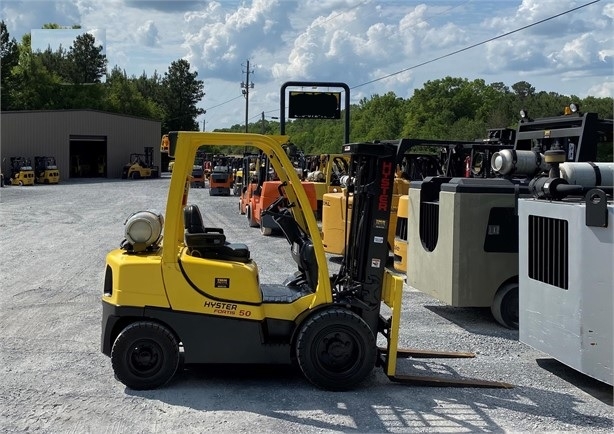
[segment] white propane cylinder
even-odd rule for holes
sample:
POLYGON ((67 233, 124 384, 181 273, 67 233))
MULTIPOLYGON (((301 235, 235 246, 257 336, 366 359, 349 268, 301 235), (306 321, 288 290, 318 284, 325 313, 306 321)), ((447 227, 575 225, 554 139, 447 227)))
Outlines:
POLYGON ((143 243, 146 247, 158 241, 161 235, 164 220, 162 215, 158 211, 149 210, 147 211, 140 211, 130 216, 125 223, 125 237, 131 244, 143 243))
POLYGON ((533 151, 523 150, 514 151, 516 150, 505 149, 494 153, 491 159, 491 166, 494 171, 504 175, 512 174, 525 175, 532 175, 541 170, 546 170, 548 166, 544 161, 544 155, 533 151))
POLYGON ((560 173, 560 177, 564 179, 571 185, 581 185, 585 187, 608 186, 614 185, 614 163, 608 162, 599 162, 595 163, 583 162, 567 162, 559 164, 560 173), (598 182, 598 177, 600 177, 600 182, 598 182))

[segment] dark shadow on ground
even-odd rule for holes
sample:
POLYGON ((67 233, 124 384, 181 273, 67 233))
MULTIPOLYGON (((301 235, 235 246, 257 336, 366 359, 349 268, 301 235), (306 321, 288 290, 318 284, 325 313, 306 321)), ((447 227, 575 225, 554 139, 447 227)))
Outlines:
MULTIPOLYGON (((358 388, 345 392, 332 392, 318 389, 312 385, 293 367, 249 365, 219 366, 194 365, 178 373, 167 387, 151 391, 134 391, 126 388, 126 394, 165 402, 175 406, 183 406, 200 411, 223 411, 252 413, 311 429, 350 432, 384 432, 440 430, 443 425, 449 430, 473 432, 499 432, 505 429, 491 416, 499 409, 505 409, 530 418, 553 419, 581 432, 588 426, 592 428, 611 428, 611 418, 585 414, 577 410, 582 402, 570 394, 544 390, 534 387, 517 387, 510 389, 491 389, 406 386, 390 382, 379 368, 358 388)), ((444 366, 415 360, 410 363, 403 363, 405 374, 411 375, 440 370, 444 366)), ((456 371, 447 367, 445 375, 461 378, 456 371)))
POLYGON ((614 387, 586 375, 552 358, 535 359, 539 366, 587 393, 595 398, 608 405, 614 406, 614 387))
POLYGON ((478 334, 502 338, 512 340, 518 340, 518 330, 507 329, 496 322, 491 313, 490 308, 466 308, 447 306, 424 305, 424 307, 436 314, 455 324, 473 334, 478 334))

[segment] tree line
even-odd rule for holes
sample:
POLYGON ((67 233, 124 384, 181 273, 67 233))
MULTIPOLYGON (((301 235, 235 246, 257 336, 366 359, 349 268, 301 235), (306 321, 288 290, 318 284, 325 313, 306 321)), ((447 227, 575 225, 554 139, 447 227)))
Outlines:
MULTIPOLYGON (((19 43, 9 35, 5 22, 0 21, 1 110, 37 110, 92 109, 159 120, 162 124, 162 131, 183 130, 198 130, 197 117, 205 112, 197 106, 205 94, 203 81, 197 79, 197 72, 190 72, 190 63, 182 59, 172 62, 167 71, 161 74, 156 71, 151 77, 144 72, 139 76, 129 76, 117 64, 107 73, 107 60, 101 45, 97 45, 93 35, 86 33, 78 35, 68 49, 61 47, 54 50, 49 47, 45 50, 32 50, 31 35, 26 33, 19 43)), ((56 23, 43 25, 43 29, 60 29, 56 23)))
MULTIPOLYGON (((529 82, 521 81, 509 87, 500 82, 487 84, 481 78, 471 81, 464 78, 447 77, 426 82, 421 89, 416 89, 411 98, 406 99, 396 96, 394 92, 364 98, 350 106, 350 141, 364 141, 398 139, 404 137, 411 138, 453 140, 473 140, 485 138, 488 128, 516 128, 520 119, 520 110, 524 109, 531 118, 562 115, 565 107, 572 103, 577 104, 582 112, 596 112, 602 119, 613 119, 614 100, 610 97, 602 98, 592 97, 580 98, 574 95, 564 95, 553 92, 537 91, 529 82)), ((284 130, 295 144, 309 154, 326 153, 338 153, 343 139, 344 124, 343 115, 341 120, 325 120, 297 119, 287 123, 284 130)), ((280 133, 280 123, 264 119, 249 125, 249 132, 280 133)), ((245 131, 245 125, 236 124, 225 131, 245 131)))
MULTIPOLYGON (((11 38, 3 21, 0 25, 0 37, 2 110, 94 109, 155 119, 162 122, 161 133, 178 130, 194 131, 199 129, 197 117, 205 112, 196 106, 204 96, 204 82, 198 79, 198 72, 190 72, 190 63, 183 59, 172 62, 167 71, 161 74, 129 76, 117 64, 107 73, 107 59, 91 34, 80 34, 68 49, 61 48, 32 51, 30 34, 24 35, 20 43, 11 38)), ((350 141, 388 140, 409 137, 429 139, 468 140, 483 138, 489 128, 517 127, 520 109, 526 110, 532 118, 560 115, 571 102, 578 104, 582 112, 597 112, 601 118, 613 119, 614 98, 580 97, 536 90, 529 82, 520 81, 509 86, 501 82, 487 84, 483 79, 471 80, 451 76, 427 82, 409 98, 401 98, 390 92, 365 98, 350 106, 350 141)), ((293 143, 307 154, 337 153, 344 140, 344 113, 339 120, 294 119, 287 122, 285 128, 293 143)), ((279 122, 264 119, 248 124, 248 132, 279 134, 279 122)), ((217 131, 245 132, 245 125, 241 123, 217 131)), ((59 28, 54 24, 46 24, 43 28, 59 28)))

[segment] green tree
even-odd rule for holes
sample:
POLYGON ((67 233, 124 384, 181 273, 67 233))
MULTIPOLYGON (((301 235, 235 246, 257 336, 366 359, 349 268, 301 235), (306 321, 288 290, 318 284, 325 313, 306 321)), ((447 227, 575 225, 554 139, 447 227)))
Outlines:
POLYGON ((107 63, 106 55, 102 53, 103 48, 102 45, 95 46, 95 36, 85 33, 76 37, 73 45, 69 48, 67 57, 71 64, 69 74, 70 81, 75 84, 79 84, 100 83, 103 76, 105 75, 107 63))
POLYGON ((163 117, 163 112, 160 106, 150 99, 143 96, 138 89, 135 78, 128 78, 125 71, 123 71, 116 65, 107 78, 105 86, 105 93, 104 110, 124 114, 152 118, 161 120, 163 117))
POLYGON ((47 69, 49 71, 59 76, 64 82, 68 82, 70 79, 71 63, 68 57, 68 52, 60 45, 56 51, 53 51, 50 46, 44 51, 35 53, 39 56, 42 63, 47 69))
POLYGON ((43 24, 42 29, 81 29, 81 26, 76 24, 71 26, 62 26, 56 23, 47 23, 43 24))
POLYGON ((168 70, 164 75, 162 82, 164 89, 162 97, 162 104, 166 117, 163 121, 163 131, 176 131, 180 130, 195 131, 199 131, 199 127, 196 117, 204 113, 204 109, 197 107, 197 103, 200 102, 204 95, 204 85, 203 81, 197 79, 198 72, 190 72, 190 65, 187 60, 181 59, 171 63, 168 70))
POLYGON ((484 81, 480 79, 470 82, 466 79, 447 77, 446 78, 427 82, 422 89, 415 90, 414 94, 407 104, 405 114, 405 120, 402 134, 406 137, 432 139, 471 140, 483 137, 492 118, 499 99, 503 94, 495 88, 486 85, 484 81))
POLYGON ((397 97, 393 92, 389 92, 383 96, 377 95, 373 95, 370 99, 364 98, 360 100, 359 104, 351 107, 351 139, 357 141, 385 140, 399 138, 402 134, 404 111, 405 113, 405 101, 401 98, 397 97))
POLYGON ((17 42, 14 38, 10 38, 10 36, 4 21, 0 21, 0 87, 1 109, 4 110, 10 109, 12 105, 10 94, 8 91, 13 85, 13 68, 18 64, 19 58, 19 51, 17 42))
POLYGON ((583 99, 581 99, 572 96, 570 102, 579 102, 580 110, 584 112, 594 112, 598 113, 601 118, 606 119, 614 119, 614 98, 610 97, 606 97, 600 98, 592 96, 589 96, 583 99))
POLYGON ((11 102, 11 109, 18 110, 53 109, 61 106, 62 96, 58 86, 62 83, 60 77, 48 70, 44 65, 39 55, 32 53, 31 46, 31 36, 29 33, 24 35, 19 46, 19 56, 18 63, 12 70, 12 85, 8 91, 8 95, 11 102))

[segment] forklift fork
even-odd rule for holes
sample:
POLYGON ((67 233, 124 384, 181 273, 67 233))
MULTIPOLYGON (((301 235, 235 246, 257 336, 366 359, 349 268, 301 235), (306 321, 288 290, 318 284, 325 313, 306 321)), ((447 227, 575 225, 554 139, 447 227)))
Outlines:
POLYGON ((414 349, 398 349, 398 344, 403 284, 402 279, 387 271, 384 276, 384 290, 382 294, 382 300, 392 310, 392 315, 386 322, 384 334, 387 339, 387 348, 378 347, 379 352, 383 359, 383 367, 386 375, 393 382, 418 386, 441 387, 464 387, 487 388, 513 388, 514 386, 507 383, 477 379, 455 378, 449 378, 438 376, 396 375, 397 358, 412 358, 416 359, 435 358, 473 358, 476 354, 469 352, 437 351, 414 349), (388 283, 388 279, 393 279, 393 283, 388 283))

